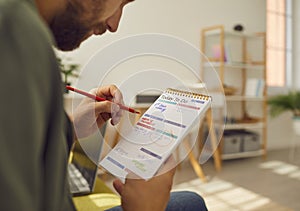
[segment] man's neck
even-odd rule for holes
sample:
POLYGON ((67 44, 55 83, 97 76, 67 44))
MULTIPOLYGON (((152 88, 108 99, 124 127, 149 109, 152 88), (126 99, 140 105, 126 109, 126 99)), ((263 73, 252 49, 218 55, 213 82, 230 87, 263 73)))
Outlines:
POLYGON ((35 2, 37 6, 37 8, 41 16, 47 24, 51 24, 52 20, 54 19, 56 15, 62 12, 65 8, 67 4, 67 0, 35 0, 35 2))

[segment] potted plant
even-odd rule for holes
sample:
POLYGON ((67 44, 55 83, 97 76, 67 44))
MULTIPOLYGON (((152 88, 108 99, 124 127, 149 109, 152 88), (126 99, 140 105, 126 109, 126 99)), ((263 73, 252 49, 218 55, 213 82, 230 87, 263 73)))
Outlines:
POLYGON ((300 135, 300 91, 291 91, 287 94, 279 95, 272 97, 268 100, 268 103, 270 107, 270 116, 275 117, 282 113, 286 111, 289 111, 293 113, 293 126, 294 130, 297 135, 300 135))
MULTIPOLYGON (((68 80, 72 77, 74 77, 76 78, 80 76, 78 74, 79 66, 78 64, 67 63, 69 64, 64 64, 61 58, 58 57, 57 60, 62 73, 63 77, 64 86, 71 85, 71 82, 68 80)), ((65 93, 67 93, 69 92, 66 88, 65 91, 65 93)))

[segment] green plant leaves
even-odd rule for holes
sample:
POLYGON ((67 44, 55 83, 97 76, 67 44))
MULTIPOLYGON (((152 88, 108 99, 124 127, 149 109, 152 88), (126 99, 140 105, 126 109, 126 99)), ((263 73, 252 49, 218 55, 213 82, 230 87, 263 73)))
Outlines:
POLYGON ((273 117, 275 117, 286 111, 291 111, 294 115, 295 116, 300 116, 300 92, 289 92, 288 94, 284 95, 280 95, 272 97, 267 101, 270 107, 270 115, 273 117))

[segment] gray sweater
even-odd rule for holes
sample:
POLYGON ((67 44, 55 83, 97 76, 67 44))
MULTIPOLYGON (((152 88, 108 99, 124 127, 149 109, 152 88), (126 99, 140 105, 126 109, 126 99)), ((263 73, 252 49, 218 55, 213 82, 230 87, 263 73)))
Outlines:
POLYGON ((0 0, 0 95, 1 99, 0 110, 0 210, 11 211, 46 211, 75 210, 69 193, 66 172, 68 153, 67 128, 71 128, 63 109, 62 87, 60 71, 52 47, 52 35, 40 17, 34 4, 34 0, 0 0))

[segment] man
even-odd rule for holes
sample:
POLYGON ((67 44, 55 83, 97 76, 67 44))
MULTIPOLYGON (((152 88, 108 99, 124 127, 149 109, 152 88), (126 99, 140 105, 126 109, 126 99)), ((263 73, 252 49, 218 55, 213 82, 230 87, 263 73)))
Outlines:
MULTIPOLYGON (((52 47, 53 43, 60 50, 72 50, 76 48, 86 39, 92 35, 101 35, 107 30, 113 32, 117 30, 124 6, 133 0, 11 0, 0 0, 0 42, 1 52, 0 61, 1 69, 0 96, 2 97, 0 115, 0 169, 0 210, 48 211, 75 210, 69 193, 66 172, 68 153, 72 144, 72 126, 70 121, 64 113, 60 72, 52 47)), ((191 193, 180 193, 172 195, 170 203, 168 203, 172 181, 175 169, 148 181, 127 179, 124 185, 118 180, 114 181, 114 187, 121 194, 122 205, 112 210, 142 210, 146 211, 162 210, 166 208, 170 210, 181 209, 197 210, 206 209, 204 203, 200 197, 191 193)), ((121 113, 119 107, 107 101, 103 102, 94 102, 86 99, 75 116, 74 121, 84 121, 91 107, 96 115, 95 122, 99 127, 110 118, 112 124, 118 123, 121 113)), ((122 103, 122 95, 114 85, 93 90, 95 94, 110 99, 118 103, 122 103)), ((82 124, 86 127, 80 130, 90 130, 94 126, 82 124)))

